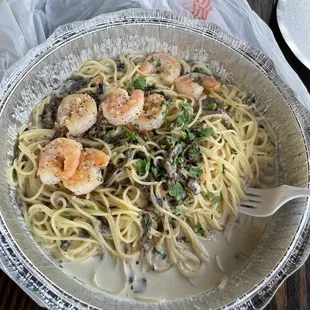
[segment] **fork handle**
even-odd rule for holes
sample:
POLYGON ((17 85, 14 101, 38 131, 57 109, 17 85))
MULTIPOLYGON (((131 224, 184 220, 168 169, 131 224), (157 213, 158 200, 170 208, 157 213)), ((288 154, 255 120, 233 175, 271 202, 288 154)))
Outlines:
POLYGON ((293 194, 289 196, 296 198, 299 197, 309 197, 310 195, 310 188, 303 188, 295 187, 286 185, 282 186, 293 194))

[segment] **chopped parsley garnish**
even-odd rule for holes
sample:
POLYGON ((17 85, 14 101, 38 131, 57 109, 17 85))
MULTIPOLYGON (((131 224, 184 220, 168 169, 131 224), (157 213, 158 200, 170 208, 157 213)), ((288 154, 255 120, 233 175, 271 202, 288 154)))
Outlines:
POLYGON ((156 167, 152 167, 151 170, 152 175, 155 179, 157 177, 158 173, 158 171, 156 167))
POLYGON ((146 228, 148 232, 151 230, 152 226, 152 221, 150 220, 148 220, 146 224, 146 228))
POLYGON ((210 127, 206 127, 208 128, 203 128, 199 133, 200 137, 207 137, 211 136, 214 132, 214 129, 210 127))
POLYGON ((222 164, 222 173, 225 174, 226 170, 226 168, 224 164, 222 164))
POLYGON ((212 215, 211 213, 211 219, 215 218, 214 217, 213 213, 212 215))
POLYGON ((195 178, 199 178, 203 173, 203 170, 201 168, 192 166, 187 166, 186 169, 191 177, 195 178))
POLYGON ((185 121, 184 115, 182 114, 180 115, 176 118, 176 122, 178 126, 179 124, 179 126, 183 124, 185 121))
POLYGON ((139 218, 145 213, 143 211, 139 211, 137 217, 139 218))
POLYGON ((237 154, 237 150, 233 148, 231 148, 231 152, 234 154, 237 154))
POLYGON ((177 182, 172 186, 171 186, 168 192, 171 197, 175 197, 177 199, 181 199, 184 192, 182 185, 178 182, 177 182))
POLYGON ((221 202, 222 198, 221 196, 216 196, 214 199, 214 203, 217 204, 221 202))
POLYGON ((138 142, 138 139, 135 133, 130 131, 126 131, 125 134, 125 139, 130 143, 134 143, 138 142))
POLYGON ((201 225, 199 224, 198 224, 194 226, 195 230, 196 233, 201 236, 205 236, 205 231, 201 225))
POLYGON ((133 86, 135 89, 139 89, 144 90, 146 86, 146 79, 141 76, 140 76, 135 80, 133 82, 133 86))
POLYGON ((66 215, 63 215, 63 217, 69 220, 70 220, 70 216, 66 215))
POLYGON ((153 56, 152 56, 149 61, 150 64, 153 64, 155 60, 154 60, 153 56))
POLYGON ((176 207, 174 211, 173 210, 173 214, 178 216, 179 215, 181 214, 181 210, 180 209, 176 207))
POLYGON ((147 161, 139 158, 137 162, 137 166, 138 170, 139 173, 144 174, 150 169, 150 161, 147 161))
POLYGON ((166 119, 169 110, 170 104, 168 101, 165 100, 161 103, 165 106, 164 116, 166 119))
POLYGON ((162 65, 160 59, 159 59, 156 64, 156 67, 160 67, 162 65))
POLYGON ((211 74, 204 69, 200 67, 196 67, 193 72, 197 72, 208 76, 211 76, 211 74))
POLYGON ((188 110, 192 108, 191 104, 189 104, 185 102, 182 104, 182 108, 186 111, 190 111, 188 110))
POLYGON ((209 104, 204 108, 207 110, 215 111, 217 108, 217 104, 215 103, 211 103, 209 104))
POLYGON ((189 152, 188 150, 188 155, 190 159, 194 160, 198 160, 200 157, 201 156, 200 149, 194 148, 190 148, 189 152))
POLYGON ((189 139, 190 140, 192 141, 193 140, 196 138, 196 135, 191 131, 189 127, 185 125, 184 127, 183 125, 183 131, 189 139))
POLYGON ((176 158, 175 162, 178 163, 183 163, 184 162, 184 158, 179 157, 177 158, 176 158))
POLYGON ((100 210, 98 206, 96 205, 92 205, 91 208, 92 208, 96 211, 99 211, 100 210))
POLYGON ((124 84, 125 88, 128 90, 132 90, 133 88, 133 82, 131 81, 126 81, 124 84))
POLYGON ((210 201, 213 195, 213 193, 208 190, 208 191, 205 197, 205 200, 210 201))
POLYGON ((163 260, 167 258, 167 254, 164 252, 162 252, 161 255, 161 257, 163 260))
POLYGON ((195 77, 193 80, 194 82, 200 85, 201 85, 203 81, 201 77, 195 77))
POLYGON ((183 125, 181 124, 185 125, 191 122, 193 117, 192 116, 189 111, 192 107, 191 105, 187 103, 183 103, 182 106, 182 114, 178 115, 177 119, 176 117, 176 122, 178 126, 183 125))
POLYGON ((146 79, 141 76, 138 77, 138 78, 133 81, 126 81, 124 84, 125 88, 128 90, 139 89, 144 90, 146 87, 146 79))

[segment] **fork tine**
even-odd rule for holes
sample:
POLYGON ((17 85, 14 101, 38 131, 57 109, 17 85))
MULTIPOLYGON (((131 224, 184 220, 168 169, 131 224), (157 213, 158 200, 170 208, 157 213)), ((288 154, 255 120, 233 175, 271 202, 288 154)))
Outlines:
POLYGON ((261 195, 261 191, 260 189, 252 188, 245 188, 245 191, 246 195, 257 196, 263 196, 261 195))
POLYGON ((249 201, 241 201, 240 204, 241 207, 256 208, 259 206, 259 202, 249 201))
POLYGON ((247 198, 248 196, 248 201, 253 202, 261 203, 262 201, 262 197, 260 196, 249 196, 248 194, 247 198))
POLYGON ((257 208, 255 209, 247 207, 238 206, 238 212, 243 214, 253 216, 255 214, 256 217, 257 215, 258 208, 257 210, 257 208))

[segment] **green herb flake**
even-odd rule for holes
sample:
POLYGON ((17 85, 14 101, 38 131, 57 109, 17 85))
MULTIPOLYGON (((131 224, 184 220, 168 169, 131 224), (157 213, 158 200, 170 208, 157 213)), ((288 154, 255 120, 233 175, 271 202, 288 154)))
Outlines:
POLYGON ((203 237, 205 236, 205 231, 201 225, 199 224, 198 224, 194 226, 195 230, 195 232, 199 235, 203 237))
POLYGON ((132 84, 135 89, 139 89, 144 90, 146 86, 146 79, 141 76, 140 76, 135 80, 134 80, 132 84))
POLYGON ((137 168, 139 173, 144 174, 150 169, 150 161, 147 161, 139 158, 137 162, 137 168))
POLYGON ((151 165, 150 161, 148 161, 145 166, 145 170, 148 171, 149 171, 151 165))
POLYGON ((186 111, 189 111, 192 107, 192 105, 185 102, 182 104, 182 108, 186 111))
POLYGON ((231 148, 231 152, 234 154, 237 154, 237 150, 233 148, 231 148))
POLYGON ((182 196, 184 192, 182 185, 178 182, 177 182, 172 186, 171 186, 168 192, 171 197, 175 197, 176 199, 180 199, 182 196))
POLYGON ((158 171, 156 167, 152 167, 151 170, 152 174, 156 177, 158 173, 158 171))
POLYGON ((154 62, 155 61, 153 56, 152 56, 149 61, 150 64, 153 64, 154 62))
POLYGON ((212 213, 211 215, 211 219, 213 220, 214 219, 214 215, 212 213))
POLYGON ((191 131, 189 127, 185 125, 184 127, 183 125, 183 130, 188 138, 192 141, 193 140, 196 138, 196 135, 191 131))
POLYGON ((167 259, 167 254, 164 252, 161 253, 161 257, 164 261, 164 259, 167 259))
POLYGON ((152 226, 152 221, 150 220, 148 220, 146 224, 146 228, 148 232, 151 230, 152 226))
POLYGON ((159 59, 156 64, 156 67, 160 67, 162 65, 160 59, 159 59))
POLYGON ((226 168, 224 164, 222 164, 222 173, 225 174, 226 170, 226 168))
POLYGON ((93 205, 90 207, 96 211, 99 211, 100 210, 98 206, 97 205, 93 205))
POLYGON ((193 117, 190 112, 190 111, 192 108, 193 107, 189 104, 185 102, 182 105, 182 110, 183 110, 181 114, 176 118, 176 122, 178 126, 185 125, 191 122, 193 118, 193 117))
POLYGON ((162 103, 163 106, 165 106, 164 113, 164 118, 166 118, 168 114, 170 106, 170 103, 168 101, 164 100, 162 103))
POLYGON ((133 90, 134 86, 133 88, 133 82, 131 81, 126 81, 124 84, 125 88, 128 90, 133 90))
POLYGON ((209 191, 208 191, 205 197, 205 200, 210 201, 213 195, 213 193, 209 191))
POLYGON ((63 215, 63 217, 69 220, 70 220, 70 216, 66 215, 63 215))
POLYGON ((179 158, 176 158, 175 162, 179 164, 184 162, 184 158, 177 157, 179 158))
POLYGON ((199 178, 203 173, 203 169, 202 169, 198 167, 191 166, 187 166, 186 169, 191 177, 194 178, 199 178))
POLYGON ((222 196, 216 196, 214 199, 214 203, 217 204, 221 202, 222 198, 222 196))
POLYGON ((167 70, 166 69, 164 73, 169 76, 172 74, 167 70))
POLYGON ((125 134, 125 139, 130 143, 134 143, 138 142, 138 138, 134 132, 130 131, 126 131, 125 134))
POLYGON ((179 215, 181 214, 181 210, 180 209, 176 207, 174 211, 173 210, 173 214, 178 216, 179 215))
POLYGON ((201 154, 199 149, 193 148, 191 148, 188 153, 189 158, 193 160, 197 160, 199 159, 201 154))
POLYGON ((211 136, 214 132, 214 129, 210 127, 206 127, 208 128, 203 128, 199 133, 200 137, 207 137, 211 136))
POLYGON ((209 104, 204 108, 207 110, 215 111, 217 108, 217 104, 215 103, 211 103, 209 104))
POLYGON ((145 213, 143 211, 139 211, 137 217, 138 218, 139 218, 145 213))
POLYGON ((180 115, 178 115, 177 119, 176 117, 176 122, 178 126, 181 126, 185 121, 184 115, 182 114, 180 115))

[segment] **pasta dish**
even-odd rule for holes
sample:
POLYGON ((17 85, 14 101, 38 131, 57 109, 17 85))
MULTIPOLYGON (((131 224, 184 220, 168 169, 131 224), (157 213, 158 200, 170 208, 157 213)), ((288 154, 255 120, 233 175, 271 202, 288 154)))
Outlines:
POLYGON ((20 128, 15 159, 9 171, 9 182, 17 187, 18 201, 22 205, 26 222, 41 245, 58 259, 66 261, 83 261, 93 256, 107 252, 126 261, 138 258, 140 262, 149 266, 156 272, 163 272, 174 266, 185 276, 196 276, 208 255, 201 245, 201 240, 216 231, 224 231, 226 220, 237 217, 237 207, 240 201, 246 199, 243 189, 246 183, 259 178, 260 170, 274 158, 274 146, 267 133, 254 114, 254 103, 250 102, 245 92, 233 85, 224 83, 214 77, 207 64, 185 61, 164 53, 155 53, 148 55, 122 55, 117 59, 103 58, 97 61, 87 61, 65 81, 62 86, 40 102, 33 110, 30 122, 20 128))

